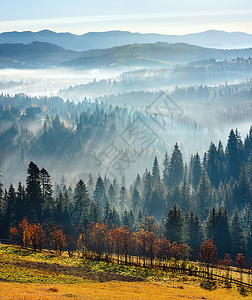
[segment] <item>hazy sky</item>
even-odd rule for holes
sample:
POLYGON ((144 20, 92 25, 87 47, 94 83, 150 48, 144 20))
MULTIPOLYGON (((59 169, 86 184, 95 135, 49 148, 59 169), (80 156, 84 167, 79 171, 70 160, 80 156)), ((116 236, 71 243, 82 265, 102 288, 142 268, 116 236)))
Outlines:
POLYGON ((243 31, 252 34, 252 0, 212 0, 207 2, 202 0, 157 0, 153 1, 145 0, 107 0, 103 1, 99 0, 66 0, 0 0, 0 32, 17 30, 22 31, 27 30, 36 31, 44 29, 49 29, 59 32, 63 32, 67 31, 80 34, 92 31, 123 30, 127 30, 135 32, 152 32, 168 34, 183 34, 197 32, 212 29, 230 31, 243 31))

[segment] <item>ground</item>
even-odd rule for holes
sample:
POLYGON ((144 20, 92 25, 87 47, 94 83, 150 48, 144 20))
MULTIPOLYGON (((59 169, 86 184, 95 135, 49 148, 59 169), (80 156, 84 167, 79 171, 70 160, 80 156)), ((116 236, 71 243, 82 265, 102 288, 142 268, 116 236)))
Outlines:
MULTIPOLYGON (((95 262, 79 258, 69 258, 65 256, 60 257, 49 253, 36 253, 30 250, 0 244, 0 299, 67 299, 71 298, 76 299, 179 299, 223 299, 227 300, 244 298, 235 286, 228 289, 218 283, 215 290, 208 290, 201 288, 199 279, 165 272, 159 270, 126 266, 102 262, 95 262)), ((246 295, 245 299, 252 299, 251 293, 246 295)))

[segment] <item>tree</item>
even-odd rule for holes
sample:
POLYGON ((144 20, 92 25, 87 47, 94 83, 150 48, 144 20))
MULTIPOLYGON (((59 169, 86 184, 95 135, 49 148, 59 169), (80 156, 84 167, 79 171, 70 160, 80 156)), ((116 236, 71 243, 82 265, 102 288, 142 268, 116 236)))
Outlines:
POLYGON ((165 189, 162 181, 161 180, 159 174, 156 183, 155 188, 151 194, 151 195, 147 200, 145 204, 145 207, 149 215, 153 215, 158 221, 160 221, 163 215, 166 208, 165 197, 165 189))
POLYGON ((181 152, 176 142, 170 161, 169 168, 169 187, 172 188, 177 184, 178 185, 180 184, 183 178, 183 170, 184 172, 183 160, 181 152))
POLYGON ((226 150, 228 162, 230 170, 230 176, 231 176, 236 179, 239 175, 241 162, 241 145, 242 145, 239 137, 232 129, 230 132, 228 139, 227 148, 226 150))
POLYGON ((199 185, 198 186, 197 196, 198 204, 198 211, 201 218, 201 220, 202 220, 206 219, 210 206, 210 199, 211 187, 209 179, 205 170, 203 169, 199 185))
POLYGON ((3 183, 2 185, 1 179, 2 175, 1 174, 1 170, 0 173, 0 199, 1 201, 4 193, 3 188, 3 183))
POLYGON ((43 211, 43 215, 46 220, 50 220, 52 218, 52 214, 54 205, 53 196, 52 198, 53 191, 51 182, 51 178, 49 174, 45 168, 42 168, 40 172, 41 189, 42 195, 43 211))
POLYGON ((191 212, 188 221, 187 229, 188 239, 188 243, 193 250, 197 250, 202 240, 202 227, 199 220, 198 216, 193 214, 192 210, 191 212))
POLYGON ((237 206, 234 211, 233 215, 231 219, 231 227, 232 245, 233 253, 234 255, 238 253, 245 253, 246 251, 246 243, 244 233, 244 231, 242 227, 239 211, 238 212, 237 206))
POLYGON ((245 258, 242 253, 238 253, 236 256, 236 266, 239 268, 240 272, 240 281, 242 281, 242 274, 243 270, 246 266, 246 263, 245 258))
POLYGON ((160 179, 160 173, 158 161, 156 156, 155 156, 153 165, 152 170, 152 186, 155 187, 157 183, 158 179, 159 177, 160 179))
POLYGON ((10 185, 9 191, 8 189, 6 208, 5 215, 5 223, 7 230, 8 231, 10 227, 16 224, 17 205, 16 197, 16 193, 12 183, 10 185))
POLYGON ((52 234, 52 239, 54 247, 54 250, 60 254, 61 255, 63 251, 67 246, 66 236, 65 235, 62 230, 62 229, 56 227, 53 231, 52 234))
POLYGON ((20 181, 19 180, 17 192, 16 194, 17 200, 17 216, 16 214, 17 221, 21 221, 22 219, 26 214, 26 213, 28 210, 27 196, 26 193, 24 185, 23 187, 22 185, 20 181))
POLYGON ((168 154, 166 151, 163 163, 163 181, 167 190, 169 189, 169 159, 168 154))
POLYGON ((127 191, 125 187, 123 185, 120 191, 119 203, 120 211, 123 212, 125 207, 125 205, 127 201, 127 191))
POLYGON ((206 169, 210 180, 213 186, 216 188, 218 187, 220 181, 218 165, 218 154, 216 146, 211 142, 211 144, 207 153, 207 167, 206 169))
POLYGON ((176 203, 175 202, 172 208, 171 208, 167 214, 165 222, 165 234, 169 241, 174 242, 181 242, 182 238, 183 222, 183 215, 180 209, 176 203))
POLYGON ((139 192, 136 187, 134 187, 132 195, 131 202, 133 210, 135 213, 139 210, 140 206, 141 198, 139 192))
POLYGON ((210 265, 214 263, 216 259, 216 255, 217 251, 216 247, 212 241, 211 239, 207 239, 209 240, 205 240, 201 245, 200 255, 203 262, 205 262, 207 267, 208 277, 209 275, 210 265))
POLYGON ((74 199, 73 208, 73 220, 76 225, 80 225, 81 221, 85 224, 87 225, 88 211, 90 203, 90 200, 88 191, 86 186, 83 180, 79 180, 79 181, 76 185, 73 198, 74 199))
POLYGON ((195 191, 197 190, 198 186, 198 185, 200 181, 202 170, 199 154, 197 153, 196 155, 192 157, 191 164, 191 179, 192 185, 195 191))
POLYGON ((104 207, 107 200, 106 192, 105 188, 104 183, 101 177, 99 176, 96 183, 95 189, 93 195, 93 197, 94 201, 98 203, 98 205, 101 205, 101 207, 104 207))
POLYGON ((41 221, 42 215, 42 207, 43 203, 40 178, 40 173, 39 169, 35 163, 31 162, 30 163, 27 171, 28 175, 26 181, 27 187, 26 189, 30 208, 28 213, 27 214, 27 218, 28 216, 29 220, 41 221))
POLYGON ((239 208, 245 207, 246 204, 250 204, 251 202, 252 197, 251 184, 248 174, 247 167, 245 163, 243 162, 241 167, 241 171, 240 173, 238 182, 234 186, 233 194, 234 202, 238 207, 239 208))

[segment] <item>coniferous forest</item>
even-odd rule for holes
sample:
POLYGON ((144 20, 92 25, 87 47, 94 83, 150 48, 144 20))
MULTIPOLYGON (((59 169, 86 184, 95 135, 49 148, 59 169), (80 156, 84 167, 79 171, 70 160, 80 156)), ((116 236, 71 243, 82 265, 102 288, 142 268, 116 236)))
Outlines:
MULTIPOLYGON (((240 252, 249 260, 251 256, 252 242, 252 214, 251 207, 252 191, 251 187, 252 169, 252 127, 243 141, 237 129, 230 131, 225 149, 221 141, 216 145, 212 142, 202 158, 198 153, 192 154, 189 163, 185 163, 178 144, 176 143, 170 156, 166 153, 161 161, 154 157, 151 169, 146 169, 143 174, 136 173, 132 181, 126 184, 124 175, 119 183, 116 178, 112 180, 107 177, 96 176, 90 172, 87 181, 81 179, 73 186, 67 184, 64 178, 54 184, 51 176, 46 169, 32 161, 26 166, 27 174, 25 182, 19 181, 16 188, 11 182, 9 187, 0 186, 1 212, 0 239, 14 238, 21 241, 25 226, 38 226, 45 232, 49 248, 53 240, 52 235, 58 232, 62 240, 62 247, 71 251, 75 249, 81 236, 85 236, 87 249, 92 249, 92 234, 96 234, 97 242, 99 233, 105 238, 105 231, 122 230, 122 238, 135 232, 143 238, 142 234, 154 235, 154 242, 158 243, 164 238, 168 242, 186 247, 188 256, 195 259, 199 258, 199 245, 206 239, 212 241, 216 247, 218 259, 224 258, 225 254, 230 254, 233 259, 240 252)), ((101 253, 105 252, 108 246, 104 239, 103 244, 99 245, 101 253)), ((129 244, 134 242, 133 236, 129 244)))

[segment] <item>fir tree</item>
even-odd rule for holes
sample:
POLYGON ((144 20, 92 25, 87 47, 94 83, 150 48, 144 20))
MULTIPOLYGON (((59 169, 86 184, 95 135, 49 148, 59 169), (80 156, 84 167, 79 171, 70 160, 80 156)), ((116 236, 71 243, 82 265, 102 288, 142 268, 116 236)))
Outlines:
POLYGON ((231 231, 232 241, 233 255, 235 255, 239 253, 245 253, 246 251, 246 244, 244 232, 243 228, 242 228, 240 215, 238 210, 236 206, 233 215, 231 219, 231 231))
POLYGON ((180 184, 183 178, 183 170, 184 172, 183 160, 181 152, 178 147, 177 143, 176 143, 170 160, 169 169, 169 187, 172 188, 177 184, 178 185, 180 184))
POLYGON ((76 185, 74 192, 74 198, 73 196, 74 201, 73 206, 73 220, 75 224, 80 224, 80 219, 81 221, 81 218, 84 223, 84 219, 88 217, 88 211, 90 203, 90 200, 87 188, 83 180, 79 180, 79 181, 76 185))
POLYGON ((167 238, 170 242, 180 242, 182 241, 183 225, 183 215, 179 206, 175 203, 172 208, 171 208, 167 214, 165 222, 165 234, 167 238))
POLYGON ((27 218, 31 221, 41 222, 42 214, 43 201, 41 188, 40 175, 40 171, 36 164, 32 162, 30 162, 27 172, 28 174, 26 181, 26 185, 27 185, 26 189, 29 203, 29 211, 27 214, 27 218))
POLYGON ((210 203, 210 199, 211 187, 209 179, 205 170, 203 170, 202 173, 199 185, 198 186, 197 197, 198 205, 198 209, 201 220, 205 220, 208 214, 209 209, 211 205, 210 203))

